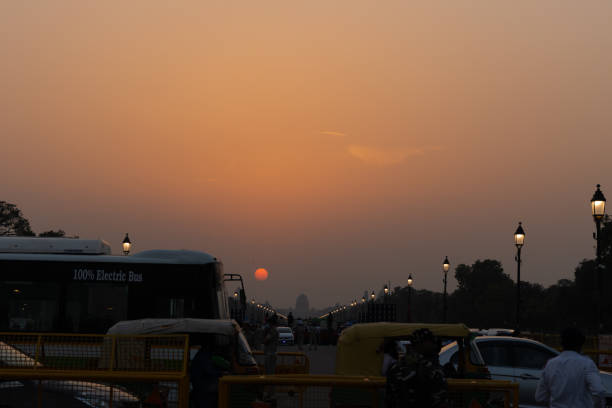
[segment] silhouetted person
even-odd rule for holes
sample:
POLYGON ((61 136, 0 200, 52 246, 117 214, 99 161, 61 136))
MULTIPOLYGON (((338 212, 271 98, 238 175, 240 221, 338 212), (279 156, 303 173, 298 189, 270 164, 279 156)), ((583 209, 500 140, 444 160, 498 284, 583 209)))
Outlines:
POLYGON ((563 351, 560 355, 549 360, 545 366, 535 394, 536 401, 546 403, 548 407, 555 408, 567 407, 576 408, 605 407, 605 392, 598 368, 590 358, 579 354, 585 341, 584 335, 577 328, 569 328, 562 331, 561 336, 563 351))
POLYGON ((383 362, 381 370, 381 375, 386 376, 388 370, 399 358, 396 341, 392 339, 385 339, 381 348, 381 352, 383 353, 383 362))
POLYGON ((264 336, 263 340, 264 348, 264 360, 265 374, 274 374, 276 366, 276 354, 278 349, 279 335, 277 329, 278 319, 276 315, 274 315, 268 319, 268 323, 264 331, 264 336))
POLYGON ((305 329, 303 321, 300 317, 297 320, 295 332, 296 332, 296 337, 298 348, 299 350, 303 350, 304 339, 305 333, 305 329))
POLYGON ((229 362, 222 357, 214 353, 213 348, 214 341, 210 340, 203 343, 191 362, 190 373, 190 380, 192 384, 192 395, 196 408, 217 408, 218 385, 219 379, 225 371, 229 370, 230 366, 229 362))
POLYGON ((449 404, 445 374, 439 362, 438 355, 441 344, 429 329, 423 328, 414 332, 410 338, 411 344, 404 356, 396 362, 387 370, 386 403, 386 408, 447 408, 449 404))

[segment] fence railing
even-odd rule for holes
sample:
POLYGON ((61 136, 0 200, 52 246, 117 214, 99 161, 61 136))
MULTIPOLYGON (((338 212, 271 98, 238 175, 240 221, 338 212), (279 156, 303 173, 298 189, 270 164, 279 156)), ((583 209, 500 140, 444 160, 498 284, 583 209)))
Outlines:
POLYGON ((1 397, 3 404, 10 401, 29 406, 68 406, 81 404, 110 407, 116 406, 129 407, 142 405, 187 407, 189 402, 189 379, 188 374, 189 344, 187 335, 152 335, 134 336, 112 335, 0 333, 0 378, 2 382, 1 397))
MULTIPOLYGON (((385 394, 386 380, 382 377, 366 377, 294 375, 275 375, 271 376, 228 376, 221 378, 219 386, 219 401, 218 408, 267 408, 272 407, 285 408, 383 408, 385 404, 385 394)), ((483 380, 462 380, 448 379, 449 399, 452 407, 466 407, 476 406, 475 401, 481 406, 498 407, 518 407, 518 384, 507 381, 483 380)))

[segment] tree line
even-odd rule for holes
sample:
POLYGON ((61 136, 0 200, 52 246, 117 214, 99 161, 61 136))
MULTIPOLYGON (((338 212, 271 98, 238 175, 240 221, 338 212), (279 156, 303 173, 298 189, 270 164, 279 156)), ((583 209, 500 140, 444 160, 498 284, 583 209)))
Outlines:
MULTIPOLYGON (((574 269, 574 279, 560 279, 556 284, 546 287, 536 283, 521 281, 520 323, 522 331, 545 332, 558 331, 565 327, 575 326, 592 333, 596 332, 598 323, 597 318, 600 287, 597 278, 597 267, 595 259, 584 259, 574 269)), ((516 282, 505 272, 500 262, 492 259, 477 260, 471 265, 461 264, 456 267, 455 274, 458 286, 447 298, 448 307, 447 314, 447 322, 461 322, 473 328, 490 328, 495 327, 514 328, 516 323, 516 282)), ((412 321, 433 322, 441 322, 443 315, 443 293, 426 290, 413 290, 409 296, 408 287, 397 287, 389 300, 397 304, 399 320, 408 315, 408 301, 410 297, 410 315, 412 321)), ((606 271, 612 270, 612 222, 607 217, 603 223, 601 236, 603 276, 602 325, 604 333, 612 333, 612 277, 606 275, 606 271)))
POLYGON ((19 208, 14 204, 3 201, 0 201, 0 236, 28 236, 51 237, 63 237, 66 235, 64 231, 60 229, 56 230, 50 230, 35 234, 31 227, 29 220, 24 216, 19 208))

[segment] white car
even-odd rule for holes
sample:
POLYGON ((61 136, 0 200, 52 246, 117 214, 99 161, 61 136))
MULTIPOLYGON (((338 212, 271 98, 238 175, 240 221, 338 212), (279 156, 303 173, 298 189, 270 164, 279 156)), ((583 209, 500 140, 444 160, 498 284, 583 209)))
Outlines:
MULTIPOLYGON (((548 360, 560 354, 557 350, 534 340, 505 336, 483 336, 473 339, 491 375, 491 379, 512 381, 519 384, 519 403, 521 407, 543 406, 535 401, 535 391, 543 369, 548 360)), ((439 356, 440 364, 444 365, 449 362, 456 364, 457 343, 453 342, 442 348, 439 356)), ((603 384, 607 391, 606 402, 606 407, 612 407, 612 374, 600 372, 603 384)))
MULTIPOLYGON (((112 406, 119 408, 137 408, 142 406, 138 397, 120 386, 110 385, 90 381, 72 380, 52 380, 21 379, 17 380, 0 380, 0 407, 25 407, 34 406, 38 398, 42 399, 44 406, 59 406, 67 408, 103 408, 109 406, 110 395, 112 395, 112 406)), ((20 368, 43 367, 42 364, 20 350, 0 340, 0 367, 7 368, 20 368)))
POLYGON ((280 326, 282 327, 277 327, 277 329, 279 336, 279 341, 280 345, 293 345, 294 343, 294 336, 291 328, 286 326, 280 326))

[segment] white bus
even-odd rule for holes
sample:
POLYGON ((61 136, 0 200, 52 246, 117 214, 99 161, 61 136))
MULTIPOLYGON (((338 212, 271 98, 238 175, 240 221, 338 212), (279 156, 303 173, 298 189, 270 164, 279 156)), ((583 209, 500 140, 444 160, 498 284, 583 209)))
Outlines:
POLYGON ((0 237, 0 331, 66 332, 71 333, 103 333, 118 321, 145 318, 229 318, 224 282, 222 263, 216 258, 203 252, 182 250, 150 250, 127 256, 111 256, 110 246, 104 241, 63 238, 0 237))

